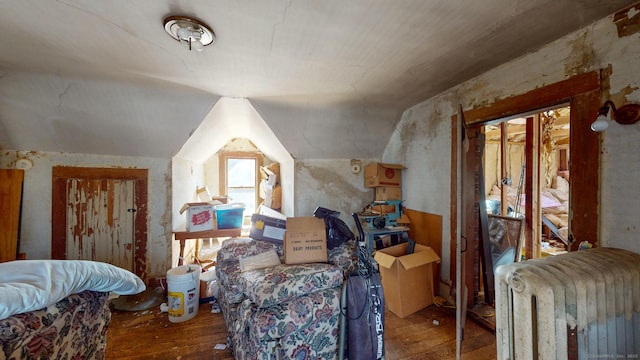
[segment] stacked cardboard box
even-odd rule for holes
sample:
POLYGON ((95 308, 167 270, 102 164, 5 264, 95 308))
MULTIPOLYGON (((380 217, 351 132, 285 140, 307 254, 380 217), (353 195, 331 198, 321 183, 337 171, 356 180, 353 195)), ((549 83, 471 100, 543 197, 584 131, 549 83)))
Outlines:
POLYGON ((380 163, 373 163, 366 166, 364 170, 365 187, 375 188, 375 201, 398 200, 402 200, 401 183, 401 175, 404 165, 380 163))
POLYGON ((373 163, 366 166, 364 170, 365 183, 365 187, 373 188, 382 187, 395 187, 399 188, 401 185, 401 172, 404 167, 404 165, 380 163, 373 163))
MULTIPOLYGON (((401 206, 394 204, 399 204, 402 200, 401 178, 404 165, 383 163, 373 163, 366 166, 364 170, 364 177, 365 187, 375 188, 375 194, 374 201, 380 204, 371 208, 372 211, 383 215, 390 212, 395 212, 395 206, 401 206)), ((404 221, 406 217, 402 216, 403 220, 399 220, 398 222, 404 221)))
POLYGON ((282 189, 280 183, 280 163, 273 163, 268 165, 261 167, 260 171, 262 179, 260 185, 260 198, 264 200, 263 205, 272 209, 279 210, 281 206, 282 189))

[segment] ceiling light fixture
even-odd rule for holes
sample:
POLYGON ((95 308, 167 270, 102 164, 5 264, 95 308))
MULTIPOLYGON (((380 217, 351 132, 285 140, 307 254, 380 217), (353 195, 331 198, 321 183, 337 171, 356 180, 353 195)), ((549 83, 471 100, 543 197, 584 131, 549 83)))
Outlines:
POLYGON ((181 43, 186 42, 190 51, 191 50, 202 51, 205 46, 212 44, 215 40, 215 34, 209 26, 198 20, 185 16, 170 16, 165 18, 163 22, 165 30, 170 36, 181 43))
POLYGON ((604 131, 609 127, 611 118, 620 124, 626 125, 633 124, 640 121, 640 105, 636 104, 628 104, 616 109, 615 104, 608 99, 599 110, 597 118, 591 125, 591 129, 596 132, 600 132, 604 131), (611 117, 609 117, 609 110, 611 107, 612 113, 611 117))

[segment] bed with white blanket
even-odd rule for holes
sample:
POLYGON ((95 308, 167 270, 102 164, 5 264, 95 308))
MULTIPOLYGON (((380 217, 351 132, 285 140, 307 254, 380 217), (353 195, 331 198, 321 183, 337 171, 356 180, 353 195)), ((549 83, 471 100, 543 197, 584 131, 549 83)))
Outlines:
POLYGON ((70 260, 20 260, 0 264, 0 359, 104 359, 106 344, 106 334, 111 317, 108 302, 110 292, 121 295, 136 294, 145 290, 145 285, 139 277, 126 270, 101 262, 70 260))

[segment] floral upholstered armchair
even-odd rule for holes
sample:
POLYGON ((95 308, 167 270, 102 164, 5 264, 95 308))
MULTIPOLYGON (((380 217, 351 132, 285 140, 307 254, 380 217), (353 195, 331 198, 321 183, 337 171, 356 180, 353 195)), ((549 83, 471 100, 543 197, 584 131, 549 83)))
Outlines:
POLYGON ((146 286, 139 277, 128 271, 106 263, 77 260, 20 260, 0 263, 0 359, 104 359, 107 339, 107 332, 111 317, 108 301, 111 292, 121 295, 137 294, 145 290, 146 286))
POLYGON ((14 315, 0 321, 0 359, 73 359, 77 358, 90 359, 104 359, 106 344, 106 334, 111 318, 111 313, 107 304, 109 292, 84 291, 67 297, 52 305, 42 309, 14 315))
POLYGON ((216 273, 220 287, 219 300, 228 330, 228 342, 237 360, 282 358, 280 359, 336 359, 338 355, 340 300, 344 276, 354 269, 356 260, 354 241, 347 242, 329 251, 328 262, 292 265, 282 264, 241 271, 240 259, 274 250, 282 258, 282 245, 249 238, 226 239, 217 255, 216 273))

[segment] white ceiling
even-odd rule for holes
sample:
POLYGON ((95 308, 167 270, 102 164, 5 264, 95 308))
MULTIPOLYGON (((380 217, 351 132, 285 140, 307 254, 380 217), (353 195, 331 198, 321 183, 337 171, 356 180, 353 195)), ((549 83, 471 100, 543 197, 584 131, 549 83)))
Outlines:
POLYGON ((297 158, 379 158, 403 110, 448 88, 634 3, 627 0, 479 0, 314 0, 302 1, 286 0, 110 0, 0 0, 0 148, 154 157, 173 157, 221 97, 247 98, 290 153, 297 158), (161 23, 167 15, 191 15, 212 26, 218 38, 201 52, 190 51, 166 34, 161 23))

